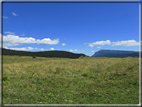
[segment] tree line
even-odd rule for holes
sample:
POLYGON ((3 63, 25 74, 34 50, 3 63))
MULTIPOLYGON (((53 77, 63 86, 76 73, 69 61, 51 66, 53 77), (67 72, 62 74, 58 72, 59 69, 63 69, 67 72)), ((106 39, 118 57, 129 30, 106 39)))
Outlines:
POLYGON ((55 57, 62 58, 74 58, 72 59, 77 58, 78 58, 82 56, 84 57, 87 55, 83 54, 78 54, 70 52, 64 51, 54 51, 56 50, 52 51, 48 51, 34 52, 22 51, 18 51, 14 50, 6 49, 3 48, 2 50, 2 54, 5 55, 11 55, 26 56, 30 56, 43 57, 47 57, 51 58, 55 57))

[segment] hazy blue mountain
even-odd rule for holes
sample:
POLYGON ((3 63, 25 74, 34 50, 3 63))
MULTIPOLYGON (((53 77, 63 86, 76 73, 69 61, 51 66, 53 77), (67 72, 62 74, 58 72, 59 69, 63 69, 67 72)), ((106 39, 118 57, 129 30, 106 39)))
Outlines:
POLYGON ((92 55, 92 57, 130 57, 128 56, 133 57, 139 57, 139 52, 137 51, 129 51, 115 50, 104 50, 102 49, 100 50, 94 53, 96 54, 92 55))

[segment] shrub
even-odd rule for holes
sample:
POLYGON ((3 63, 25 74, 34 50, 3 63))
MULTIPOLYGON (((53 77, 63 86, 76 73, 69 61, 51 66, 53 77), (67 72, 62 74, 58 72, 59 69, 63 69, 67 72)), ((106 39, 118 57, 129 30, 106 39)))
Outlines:
POLYGON ((36 58, 36 56, 33 56, 33 58, 36 58))
POLYGON ((81 59, 84 57, 82 56, 78 57, 81 59))
POLYGON ((3 76, 3 81, 6 81, 8 78, 5 76, 3 76))
POLYGON ((88 75, 88 73, 83 73, 82 76, 87 77, 88 75))

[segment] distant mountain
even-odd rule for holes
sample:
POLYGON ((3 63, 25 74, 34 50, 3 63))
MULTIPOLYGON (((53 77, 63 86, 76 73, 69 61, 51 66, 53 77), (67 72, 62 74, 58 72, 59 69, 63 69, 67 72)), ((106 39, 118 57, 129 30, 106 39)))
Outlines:
POLYGON ((7 49, 2 48, 2 54, 5 55, 11 55, 26 56, 30 56, 45 57, 49 57, 53 58, 51 57, 65 58, 79 58, 80 56, 84 56, 83 57, 87 55, 83 54, 77 54, 65 51, 46 51, 34 52, 20 51, 13 50, 7 49))
POLYGON ((115 50, 102 50, 104 49, 100 50, 94 53, 96 54, 92 55, 92 57, 123 57, 121 58, 126 57, 139 57, 139 52, 137 51, 129 51, 115 50))

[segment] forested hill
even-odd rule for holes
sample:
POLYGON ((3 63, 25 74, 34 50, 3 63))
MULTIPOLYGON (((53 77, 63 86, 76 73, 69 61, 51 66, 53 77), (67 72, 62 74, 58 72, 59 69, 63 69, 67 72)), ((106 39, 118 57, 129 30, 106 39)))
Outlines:
POLYGON ((81 56, 87 56, 84 54, 78 54, 70 52, 64 51, 54 51, 56 50, 52 51, 47 51, 33 52, 23 51, 19 51, 7 49, 2 48, 2 54, 5 55, 12 55, 25 56, 29 56, 44 57, 49 57, 54 58, 52 57, 65 58, 79 58, 81 56))

